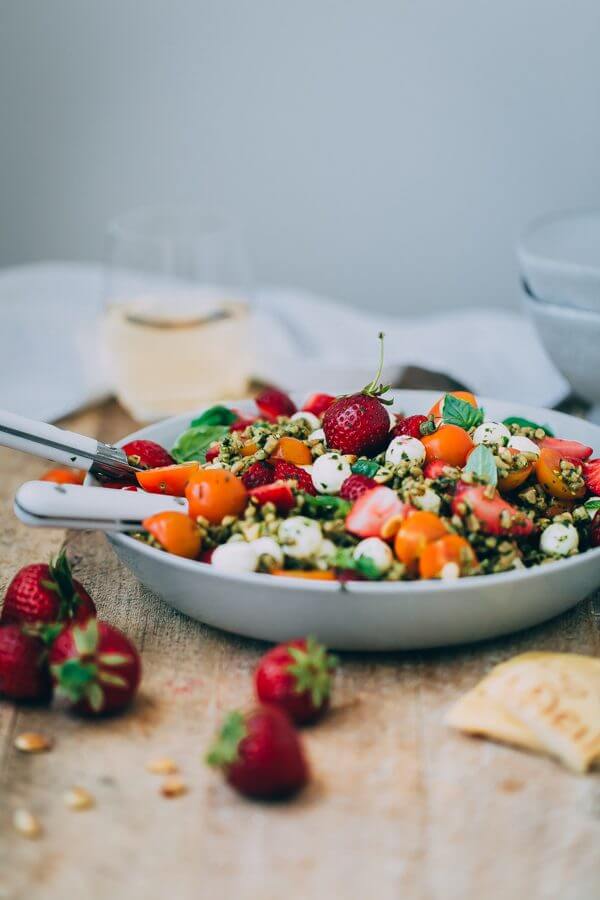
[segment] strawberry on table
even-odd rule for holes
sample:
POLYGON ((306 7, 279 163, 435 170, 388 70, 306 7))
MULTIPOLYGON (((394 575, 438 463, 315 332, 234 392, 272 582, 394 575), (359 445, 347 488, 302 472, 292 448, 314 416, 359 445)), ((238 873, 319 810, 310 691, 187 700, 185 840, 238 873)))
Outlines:
POLYGON ((65 551, 62 551, 55 560, 49 564, 41 563, 31 564, 19 570, 8 586, 0 619, 3 623, 14 622, 49 623, 71 619, 77 622, 83 622, 96 614, 95 604, 81 583, 73 578, 65 551))
POLYGON ((262 703, 275 705, 289 715, 292 720, 298 724, 313 722, 323 714, 329 706, 331 689, 331 676, 337 665, 337 659, 327 652, 327 648, 311 637, 279 644, 262 657, 255 672, 255 687, 258 698, 262 703))
POLYGON ((371 489, 377 487, 377 482, 372 478, 366 475, 360 474, 351 474, 342 484, 339 495, 343 499, 353 502, 357 500, 362 494, 371 489))
POLYGON ((28 632, 27 627, 16 624, 0 625, 0 695, 14 700, 31 701, 49 701, 52 694, 52 685, 47 660, 47 649, 43 641, 39 636, 28 632))
POLYGON ((306 400, 302 408, 302 411, 311 413, 319 418, 323 416, 324 412, 329 408, 336 399, 334 396, 323 393, 314 393, 306 400))
POLYGON ((264 485, 249 489, 249 496, 256 501, 259 505, 263 505, 267 503, 272 503, 280 513, 285 513, 294 508, 296 502, 294 494, 289 484, 284 481, 277 481, 270 484, 264 485))
POLYGON ((122 447, 132 465, 146 469, 158 468, 172 465, 175 461, 168 451, 159 444, 150 440, 140 439, 129 442, 122 447))
POLYGON ((50 669, 53 681, 59 692, 66 696, 73 710, 83 715, 95 716, 118 712, 130 703, 137 689, 141 675, 141 664, 137 650, 128 638, 119 630, 105 622, 90 618, 83 626, 72 624, 60 633, 52 645, 49 656, 50 669))
POLYGON ((262 416, 267 420, 274 421, 281 416, 289 417, 296 412, 296 406, 288 395, 279 389, 270 387, 265 389, 255 398, 255 402, 262 416))
POLYGON ((310 474, 304 469, 294 464, 281 459, 273 459, 273 468, 276 480, 295 480, 299 490, 303 491, 312 495, 316 495, 316 490, 313 484, 310 474))
POLYGON ((264 706, 247 713, 233 711, 226 718, 216 741, 206 758, 207 764, 222 769, 229 784, 244 795, 261 799, 274 799, 290 796, 302 788, 308 780, 309 772, 299 737, 287 715, 274 706, 264 706))
POLYGON ((380 333, 381 347, 381 355, 378 373, 373 381, 357 393, 337 399, 326 411, 323 417, 323 430, 325 434, 327 447, 345 454, 372 455, 382 450, 389 438, 390 420, 385 404, 392 401, 384 401, 380 398, 390 389, 379 382, 383 366, 383 335, 380 333))
POLYGON ((452 512, 460 516, 467 515, 470 511, 478 519, 484 532, 493 535, 527 536, 532 533, 534 526, 532 521, 524 513, 502 499, 496 491, 490 498, 491 491, 489 486, 470 484, 458 482, 452 502, 452 512))
POLYGON ((583 476, 587 490, 592 494, 597 496, 600 495, 600 458, 587 461, 583 465, 583 476))

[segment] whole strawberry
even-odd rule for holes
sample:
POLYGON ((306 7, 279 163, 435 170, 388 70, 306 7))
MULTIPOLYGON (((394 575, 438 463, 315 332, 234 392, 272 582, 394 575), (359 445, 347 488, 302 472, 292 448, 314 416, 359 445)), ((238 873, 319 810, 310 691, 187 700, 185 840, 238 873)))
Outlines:
POLYGON ((359 498, 365 492, 377 486, 377 482, 372 478, 366 475, 360 474, 352 474, 344 481, 341 487, 339 496, 343 499, 353 502, 359 498))
POLYGON ((326 410, 336 399, 334 396, 323 393, 314 393, 306 400, 302 408, 303 411, 311 412, 320 419, 326 410))
POLYGON ((255 402, 262 416, 267 419, 272 421, 281 416, 289 417, 296 412, 296 406, 287 394, 275 388, 266 388, 255 398, 255 402))
POLYGON ((15 622, 47 623, 70 620, 82 622, 96 614, 95 604, 80 582, 73 578, 66 554, 63 550, 49 565, 44 563, 31 564, 23 568, 14 576, 7 589, 0 621, 4 623, 15 622))
POLYGON ((175 461, 171 455, 159 444, 150 440, 140 439, 129 442, 122 447, 132 465, 146 469, 158 468, 165 466, 172 465, 175 461))
POLYGON ((344 454, 373 455, 381 451, 390 437, 390 419, 385 405, 393 401, 382 401, 381 396, 389 390, 389 386, 378 383, 383 369, 383 334, 379 334, 381 345, 381 355, 379 369, 375 379, 359 393, 341 397, 325 410, 322 423, 328 449, 337 450, 344 454))
POLYGON ((397 422, 392 432, 392 437, 397 437, 405 435, 416 438, 420 440, 423 434, 421 430, 421 426, 428 421, 426 416, 422 415, 413 415, 408 417, 404 418, 397 422))
POLYGON ((276 707, 259 707, 247 714, 234 710, 227 716, 216 741, 206 758, 208 764, 222 769, 229 784, 241 793, 248 796, 263 799, 283 798, 297 792, 308 780, 309 772, 299 737, 288 717, 276 707))
POLYGON ((297 484, 298 489, 312 495, 316 495, 316 490, 312 481, 310 474, 304 469, 294 464, 282 459, 273 459, 273 467, 275 480, 295 480, 297 484))
POLYGON ((0 695, 16 700, 35 701, 49 701, 52 694, 52 686, 47 659, 47 649, 41 637, 28 632, 27 628, 17 624, 0 625, 0 695))
POLYGON ((141 664, 136 648, 122 632, 107 623, 93 618, 83 625, 71 624, 60 633, 52 645, 49 656, 50 670, 53 681, 60 693, 67 697, 73 709, 80 714, 93 716, 108 714, 120 711, 130 703, 137 689, 141 675, 141 664))
POLYGON ((302 724, 313 722, 325 712, 329 705, 331 689, 331 675, 337 665, 337 659, 313 638, 298 639, 276 646, 261 658, 255 673, 255 685, 257 696, 262 703, 275 705, 286 712, 295 723, 302 724))

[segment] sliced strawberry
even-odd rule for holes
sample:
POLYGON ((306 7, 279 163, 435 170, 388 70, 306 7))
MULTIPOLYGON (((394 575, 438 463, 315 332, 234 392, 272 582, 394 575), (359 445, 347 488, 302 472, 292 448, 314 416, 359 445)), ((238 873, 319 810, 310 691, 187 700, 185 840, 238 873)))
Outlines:
POLYGON ((296 411, 296 406, 288 395, 276 388, 267 388, 260 393, 254 400, 262 416, 269 420, 275 420, 281 416, 292 416, 296 411))
POLYGON ((540 447, 554 450, 560 453, 561 458, 580 462, 588 459, 591 455, 594 449, 576 441, 570 441, 547 436, 540 441, 540 447))
POLYGON ((367 491, 377 486, 377 482, 369 476, 357 473, 349 476, 343 483, 340 490, 340 498, 353 502, 356 501, 359 497, 367 491))
POLYGON ((172 465, 175 461, 171 455, 160 445, 153 441, 141 439, 124 444, 122 448, 129 460, 133 465, 148 469, 157 468, 172 465))
POLYGON ((273 503, 279 512, 289 512, 295 505, 295 498, 289 483, 282 481, 276 481, 276 482, 250 489, 249 494, 259 505, 263 505, 267 503, 273 503))
POLYGON ((298 489, 307 493, 314 495, 316 494, 316 490, 314 486, 309 472, 294 464, 281 459, 275 459, 273 466, 276 480, 293 480, 297 481, 298 489))
POLYGON ((426 464, 423 470, 423 477, 434 480, 444 475, 446 469, 450 465, 443 460, 437 459, 426 464))
POLYGON ((412 415, 398 420, 392 432, 393 437, 396 437, 406 435, 416 438, 420 440, 422 436, 421 425, 427 422, 427 417, 423 415, 412 415))
POLYGON ((593 495, 600 495, 600 458, 592 459, 583 464, 583 476, 587 490, 593 495))
POLYGON ((245 486, 248 490, 265 485, 270 484, 276 480, 275 472, 272 466, 262 460, 252 464, 242 476, 242 480, 245 486))
POLYGON ((399 515, 404 511, 405 505, 391 488, 383 486, 376 486, 359 497, 346 517, 346 527, 348 531, 361 537, 378 537, 384 523, 393 516, 399 515))
POLYGON ((208 449, 205 454, 206 462, 210 462, 219 456, 220 450, 220 445, 216 444, 215 446, 208 449))
POLYGON ((305 411, 310 412, 320 418, 328 408, 336 399, 334 396, 323 393, 314 393, 307 398, 302 408, 305 411))
POLYGON ((462 516, 469 513, 473 513, 486 533, 494 535, 528 536, 533 530, 533 523, 526 515, 502 499, 497 493, 491 499, 486 496, 487 487, 482 485, 474 485, 459 481, 452 503, 452 513, 462 516), (503 521, 503 512, 511 517, 510 524, 506 525, 503 521))

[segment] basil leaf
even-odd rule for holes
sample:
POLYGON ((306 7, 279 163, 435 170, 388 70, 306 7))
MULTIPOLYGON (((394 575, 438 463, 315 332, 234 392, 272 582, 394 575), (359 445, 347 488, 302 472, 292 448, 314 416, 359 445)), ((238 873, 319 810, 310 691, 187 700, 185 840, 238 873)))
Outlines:
POLYGON ((303 509, 309 515, 333 518, 345 517, 351 509, 352 505, 349 501, 334 495, 327 495, 323 494, 314 496, 304 492, 303 493, 304 500, 303 509))
POLYGON ((502 421, 507 427, 511 425, 516 425, 520 427, 526 427, 534 429, 542 429, 548 436, 553 437, 554 433, 549 425, 541 425, 531 420, 517 416, 511 416, 502 421))
POLYGON ((203 425, 209 426, 222 425, 231 425, 237 419, 237 415, 231 410, 221 405, 217 405, 208 409, 190 423, 191 428, 203 425))
POLYGON ((585 509, 591 514, 589 515, 593 518, 597 510, 600 509, 600 497, 590 497, 584 504, 585 509))
POLYGON ((480 444, 471 452, 463 471, 470 471, 484 481, 496 487, 498 479, 497 469, 492 451, 487 446, 480 444))
POLYGON ((339 550, 335 557, 333 558, 332 563, 337 569, 351 570, 356 571, 362 575, 368 580, 380 580, 382 574, 372 559, 365 557, 354 558, 352 550, 345 548, 339 550))
POLYGON ((483 409, 473 407, 468 403, 460 398, 456 397, 451 394, 446 394, 443 403, 443 412, 442 419, 445 424, 451 424, 456 425, 466 430, 479 425, 484 419, 484 413, 483 409))
POLYGON ((212 443, 220 440, 229 433, 229 427, 225 425, 197 425, 188 429, 179 436, 171 451, 173 457, 178 463, 193 461, 206 462, 206 452, 212 443))
POLYGON ((372 477, 376 474, 380 465, 373 460, 363 458, 357 460, 351 467, 351 471, 355 474, 359 474, 372 477))

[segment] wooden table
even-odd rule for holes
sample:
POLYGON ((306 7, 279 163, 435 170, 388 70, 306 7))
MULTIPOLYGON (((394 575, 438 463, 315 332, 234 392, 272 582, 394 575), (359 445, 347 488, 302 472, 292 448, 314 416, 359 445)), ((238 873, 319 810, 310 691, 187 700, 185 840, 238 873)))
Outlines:
MULTIPOLYGON (((82 722, 58 709, 27 709, 0 702, 0 897, 63 900, 67 898, 237 898, 407 898, 554 898, 585 900, 600 895, 600 777, 571 775, 551 761, 452 733, 442 722, 447 707, 494 664, 524 649, 541 649, 600 654, 600 627, 590 602, 544 626, 502 640, 450 650, 374 655, 344 655, 336 685, 334 710, 322 724, 304 733, 314 775, 311 786, 292 804, 261 805, 240 800, 201 760, 223 712, 251 700, 251 670, 265 646, 210 629, 184 618, 139 585, 117 561, 101 535, 69 534, 66 538, 76 573, 96 598, 101 615, 127 632, 142 651, 144 671, 141 696, 129 714, 107 722, 82 722), (149 758, 170 755, 179 763, 190 792, 174 800, 159 794, 160 779, 144 770, 149 758), (52 734, 57 742, 50 754, 24 755, 13 749, 14 736, 28 729, 52 734), (12 831, 12 811, 20 805, 39 815, 45 830, 39 841, 29 841, 12 831), (96 808, 78 813, 65 809, 62 794, 70 785, 86 786, 96 797, 96 808)), ((2 533, 0 537, 0 591, 20 565, 48 558, 66 539, 62 532, 27 530, 16 521, 10 507, 17 485, 41 473, 45 464, 13 452, 0 451, 2 533)), ((131 423, 115 406, 106 406, 70 420, 69 427, 111 441, 130 430, 131 423)))

